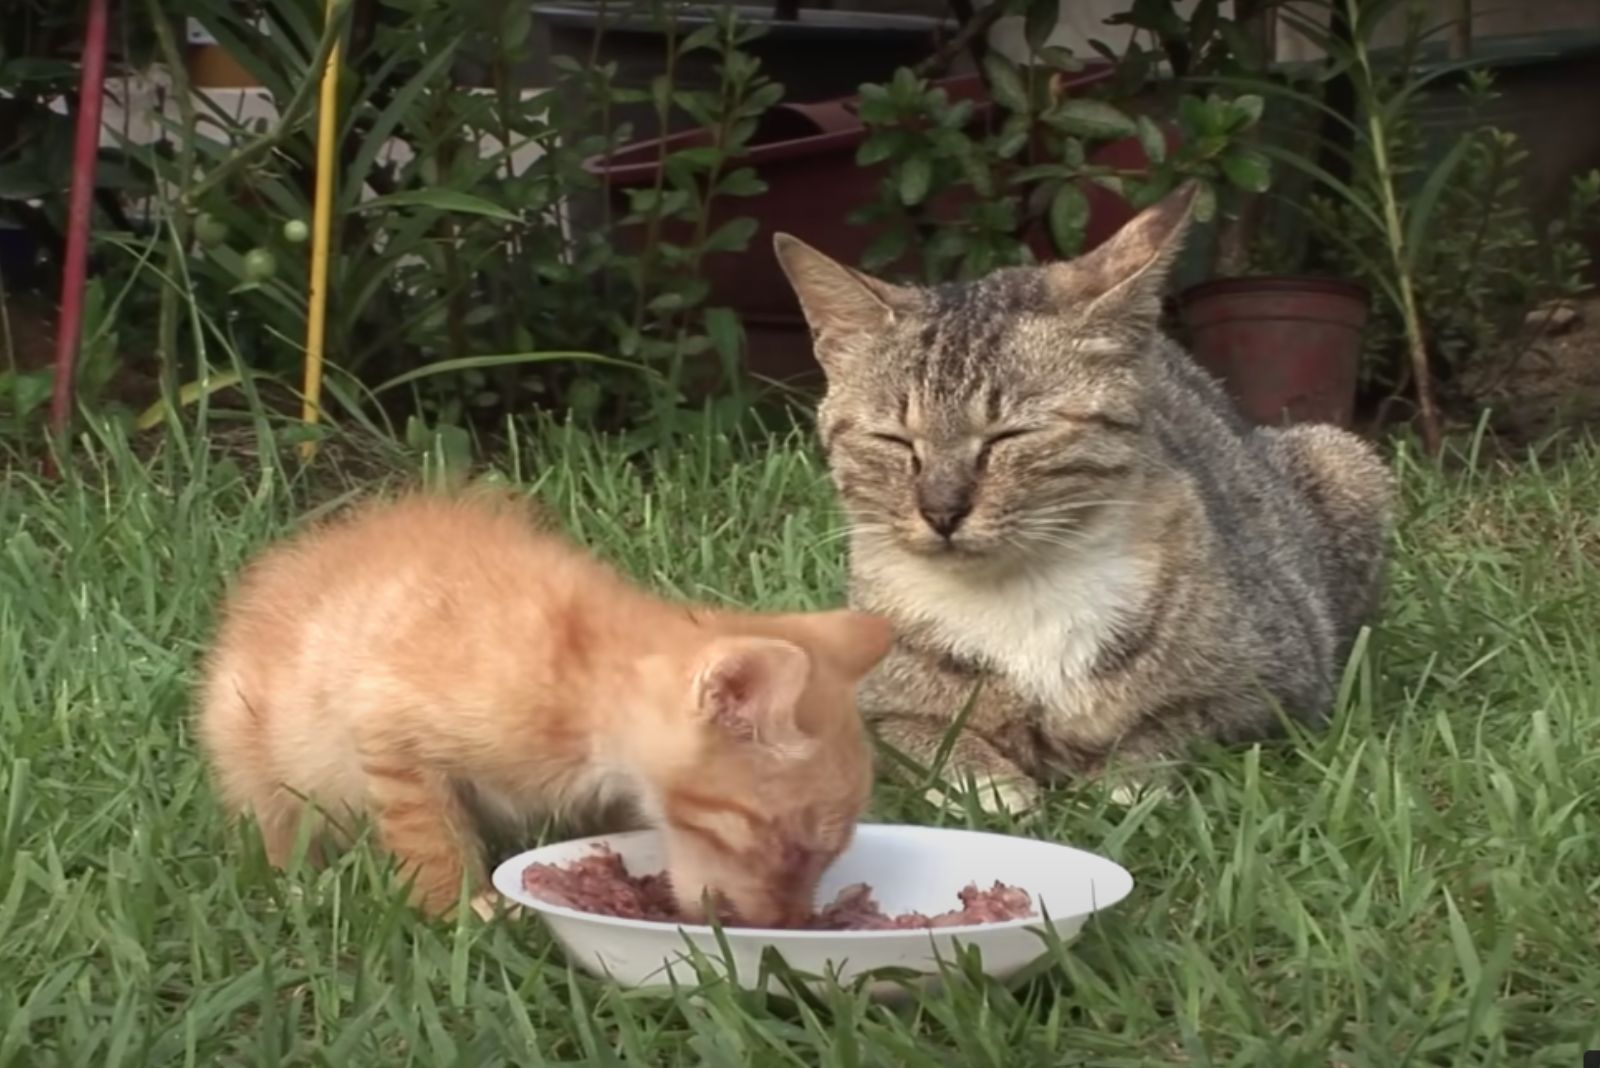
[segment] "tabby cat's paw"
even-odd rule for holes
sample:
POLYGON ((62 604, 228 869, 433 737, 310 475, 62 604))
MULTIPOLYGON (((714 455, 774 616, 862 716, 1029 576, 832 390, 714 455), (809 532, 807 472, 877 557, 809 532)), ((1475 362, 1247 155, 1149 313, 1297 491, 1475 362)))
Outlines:
MULTIPOLYGON (((1038 813, 1040 794, 1037 786, 1030 781, 987 777, 979 780, 976 786, 976 800, 980 810, 989 815, 1009 814, 1012 819, 1020 820, 1030 818, 1038 813)), ((950 793, 936 787, 927 789, 923 796, 929 803, 955 815, 965 815, 967 811, 963 790, 950 793)))
POLYGON ((1130 808, 1144 799, 1153 797, 1160 801, 1170 800, 1176 795, 1170 784, 1155 780, 1136 780, 1120 782, 1109 791, 1109 800, 1113 805, 1123 808, 1130 808))

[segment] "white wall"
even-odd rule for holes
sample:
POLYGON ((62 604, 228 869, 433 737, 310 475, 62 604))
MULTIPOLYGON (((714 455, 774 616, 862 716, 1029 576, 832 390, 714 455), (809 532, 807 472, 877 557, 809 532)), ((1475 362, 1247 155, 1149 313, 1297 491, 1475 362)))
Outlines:
MULTIPOLYGON (((1126 25, 1107 26, 1104 19, 1129 10, 1131 0, 1061 0, 1057 29, 1046 42, 1050 45, 1068 48, 1078 56, 1091 57, 1097 54, 1088 42, 1098 40, 1120 54, 1128 43, 1132 30, 1126 25)), ((1028 51, 1024 34, 1024 18, 1009 15, 998 20, 988 36, 989 46, 1018 62, 1025 59, 1028 51)), ((1180 14, 1187 16, 1194 8, 1196 0, 1179 0, 1176 6, 1180 14)), ((1231 13, 1233 0, 1222 0, 1221 10, 1226 15, 1231 13)))

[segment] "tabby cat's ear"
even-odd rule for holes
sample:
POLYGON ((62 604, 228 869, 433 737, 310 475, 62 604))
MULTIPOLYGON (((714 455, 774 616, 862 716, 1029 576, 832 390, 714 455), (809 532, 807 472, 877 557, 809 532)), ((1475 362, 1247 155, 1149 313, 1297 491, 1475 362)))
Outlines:
POLYGON ((1183 246, 1199 186, 1191 179, 1132 219, 1102 245, 1073 260, 1051 264, 1046 268, 1048 284, 1060 307, 1086 319, 1101 319, 1139 327, 1153 327, 1160 314, 1161 298, 1170 269, 1183 246))
POLYGON ((705 722, 732 739, 780 748, 791 748, 807 742, 797 722, 797 707, 813 667, 807 653, 795 643, 781 640, 749 637, 728 637, 712 641, 701 655, 693 679, 693 703, 705 722))
POLYGON ((798 299, 814 338, 816 356, 827 372, 864 339, 881 332, 894 322, 898 310, 906 305, 910 292, 842 265, 794 236, 780 232, 774 236, 774 252, 798 299))

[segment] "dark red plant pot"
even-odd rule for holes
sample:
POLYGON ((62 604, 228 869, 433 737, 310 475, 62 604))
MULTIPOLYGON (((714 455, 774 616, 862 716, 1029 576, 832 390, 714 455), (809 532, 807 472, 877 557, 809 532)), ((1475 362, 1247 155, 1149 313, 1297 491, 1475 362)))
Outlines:
POLYGON ((1334 278, 1265 276, 1216 279, 1189 288, 1180 295, 1181 314, 1196 361, 1221 380, 1243 414, 1257 425, 1322 422, 1348 427, 1352 421, 1369 299, 1367 289, 1355 283, 1334 278))
MULTIPOLYGON (((766 117, 743 157, 729 165, 753 167, 768 189, 755 197, 723 197, 713 203, 711 230, 736 217, 753 217, 759 225, 744 255, 711 255, 702 269, 711 288, 709 303, 736 309, 751 334, 750 371, 789 380, 815 373, 815 364, 797 358, 794 351, 809 344, 800 310, 770 248, 774 232, 789 232, 840 261, 855 265, 877 234, 875 230, 847 221, 852 211, 876 200, 887 169, 882 165, 858 166, 855 155, 868 134, 852 97, 818 103, 780 105, 766 117), (751 323, 774 344, 770 353, 758 344, 751 323)), ((615 216, 627 212, 628 190, 653 187, 664 154, 712 143, 712 131, 698 129, 627 145, 612 154, 589 159, 583 166, 606 185, 615 216)), ((1084 250, 1104 242, 1136 213, 1127 201, 1097 184, 1083 182, 1090 209, 1084 250)), ((1137 138, 1105 144, 1089 158, 1094 163, 1132 171, 1148 167, 1148 160, 1137 138)), ((941 81, 950 98, 975 100, 974 123, 984 121, 990 108, 980 78, 966 75, 941 81)), ((953 218, 972 198, 963 191, 954 191, 930 201, 930 213, 937 218, 953 218)), ((1082 91, 1111 77, 1111 66, 1090 67, 1062 86, 1067 91, 1082 91)), ((1045 227, 1033 226, 1022 236, 1038 259, 1055 258, 1045 227)), ((688 245, 693 238, 687 225, 670 221, 661 227, 661 240, 688 245)), ((616 235, 619 244, 633 253, 644 247, 643 227, 622 227, 616 235)), ((909 266, 904 260, 885 269, 887 274, 909 266)), ((1169 145, 1176 146, 1176 130, 1169 130, 1169 145)))

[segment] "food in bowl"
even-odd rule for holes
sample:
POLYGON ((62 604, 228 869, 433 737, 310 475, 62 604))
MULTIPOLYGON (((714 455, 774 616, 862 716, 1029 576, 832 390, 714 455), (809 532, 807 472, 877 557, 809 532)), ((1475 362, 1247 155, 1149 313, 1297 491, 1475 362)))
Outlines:
MULTIPOLYGON (((665 873, 631 875, 621 857, 604 845, 596 845, 589 855, 564 864, 533 863, 522 871, 523 890, 548 902, 593 914, 666 923, 684 921, 665 873)), ((936 928, 996 923, 1036 916, 1028 891, 996 881, 985 891, 972 882, 959 892, 960 907, 932 915, 912 911, 894 915, 885 914, 865 882, 844 887, 829 904, 814 912, 799 928, 831 931, 936 928)), ((724 908, 720 914, 725 927, 745 926, 724 908)))

